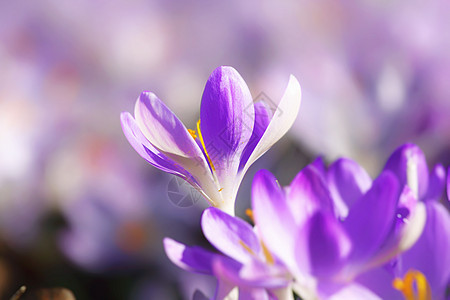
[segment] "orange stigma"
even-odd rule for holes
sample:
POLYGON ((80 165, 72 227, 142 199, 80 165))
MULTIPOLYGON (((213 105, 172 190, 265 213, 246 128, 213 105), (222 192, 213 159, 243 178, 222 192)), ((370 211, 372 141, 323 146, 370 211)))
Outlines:
POLYGON ((409 270, 405 275, 403 279, 399 278, 394 279, 392 283, 393 287, 401 292, 405 298, 405 300, 432 300, 431 291, 430 287, 428 283, 424 274, 418 271, 414 270, 409 270))

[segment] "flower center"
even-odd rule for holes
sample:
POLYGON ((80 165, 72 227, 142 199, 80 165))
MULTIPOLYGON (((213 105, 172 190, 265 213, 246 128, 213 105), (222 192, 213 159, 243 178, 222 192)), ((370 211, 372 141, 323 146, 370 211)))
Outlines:
POLYGON ((197 138, 196 131, 191 129, 187 129, 189 133, 194 140, 197 138))
POLYGON ((432 299, 430 287, 426 279, 425 275, 418 271, 414 270, 409 270, 405 275, 403 279, 399 278, 394 279, 392 283, 393 287, 401 292, 404 296, 406 300, 430 300, 432 299))

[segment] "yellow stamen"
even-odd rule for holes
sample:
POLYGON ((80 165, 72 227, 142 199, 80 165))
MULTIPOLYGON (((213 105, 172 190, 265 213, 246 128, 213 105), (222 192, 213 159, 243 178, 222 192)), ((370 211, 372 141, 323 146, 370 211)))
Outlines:
POLYGON ((266 261, 269 265, 273 265, 274 263, 275 262, 273 257, 269 250, 267 248, 265 244, 261 240, 261 244, 263 252, 263 253, 266 259, 266 261))
POLYGON ((206 155, 209 163, 211 167, 212 170, 215 171, 215 169, 211 159, 206 149, 200 128, 200 118, 197 123, 197 129, 200 141, 206 155))
POLYGON ((191 129, 187 129, 190 134, 194 140, 197 138, 196 131, 191 129))
POLYGON ((255 255, 254 251, 247 245, 241 240, 240 239, 239 243, 244 249, 252 255, 255 255))
POLYGON ((220 192, 224 189, 222 188, 221 188, 217 191, 220 192))
POLYGON ((414 270, 409 270, 405 275, 403 279, 399 278, 394 279, 392 283, 393 287, 401 292, 404 296, 406 300, 432 300, 431 290, 429 285, 426 279, 425 275, 418 271, 414 270))
POLYGON ((252 222, 254 223, 254 220, 253 211, 249 208, 245 210, 245 214, 249 217, 252 222))

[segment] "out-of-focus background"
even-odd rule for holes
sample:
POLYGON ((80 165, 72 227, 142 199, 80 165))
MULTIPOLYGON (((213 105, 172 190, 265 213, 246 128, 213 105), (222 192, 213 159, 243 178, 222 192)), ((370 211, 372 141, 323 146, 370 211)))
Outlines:
POLYGON ((69 288, 78 299, 189 299, 196 288, 210 295, 216 283, 208 277, 186 273, 172 265, 163 253, 162 238, 166 235, 188 244, 205 244, 198 222, 206 201, 195 199, 186 207, 174 204, 167 192, 180 186, 174 178, 148 165, 129 145, 120 129, 120 111, 133 111, 135 100, 143 89, 155 92, 191 129, 198 118, 201 95, 208 76, 218 65, 230 65, 237 69, 246 81, 253 95, 277 103, 292 73, 302 84, 303 96, 299 117, 289 134, 251 168, 242 185, 237 200, 238 216, 249 206, 251 178, 258 169, 265 168, 275 173, 283 185, 288 183, 300 169, 318 155, 323 155, 328 162, 340 156, 354 158, 375 176, 392 150, 404 142, 416 142, 426 153, 430 165, 438 162, 449 165, 450 158, 450 3, 444 0, 340 1, 325 0, 247 1, 138 0, 128 1, 65 1, 44 0, 40 1, 1 1, 0 9, 0 298, 7 299, 23 284, 31 289, 61 287, 69 288))

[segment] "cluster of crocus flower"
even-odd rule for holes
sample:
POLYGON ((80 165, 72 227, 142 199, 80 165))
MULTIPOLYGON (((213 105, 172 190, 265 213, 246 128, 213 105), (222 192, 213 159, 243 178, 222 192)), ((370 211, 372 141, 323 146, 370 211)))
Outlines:
MULTIPOLYGON (((214 299, 294 299, 294 293, 303 299, 443 299, 450 276, 450 257, 448 249, 450 245, 450 218, 447 210, 439 202, 445 187, 445 168, 437 164, 430 173, 424 155, 418 146, 407 144, 394 151, 379 175, 373 180, 361 166, 349 159, 339 159, 327 167, 320 157, 298 173, 289 186, 283 188, 269 171, 261 170, 255 175, 252 187, 252 207, 247 212, 254 225, 234 216, 234 200, 241 181, 248 167, 287 131, 296 117, 300 103, 300 87, 293 76, 276 112, 272 115, 263 103, 253 103, 246 84, 233 68, 221 67, 214 71, 207 83, 202 99, 201 117, 196 131, 188 130, 154 94, 144 92, 136 102, 135 119, 127 112, 121 115, 123 129, 129 141, 139 154, 154 166, 183 178, 202 193, 212 206, 204 211, 201 220, 201 227, 206 238, 219 252, 188 246, 169 238, 164 239, 165 252, 173 263, 186 270, 211 275, 218 279, 214 299), (212 149, 220 150, 221 156, 211 156, 212 149)), ((206 299, 202 292, 196 292, 194 299, 206 299)))
POLYGON ((216 276, 218 281, 215 299, 222 299, 237 288, 238 299, 293 299, 293 292, 305 299, 444 299, 445 290, 450 278, 450 255, 448 251, 450 244, 450 215, 438 201, 443 193, 445 182, 445 170, 438 164, 429 175, 423 154, 416 145, 407 144, 395 151, 378 177, 373 181, 357 163, 348 159, 339 159, 326 168, 320 158, 301 171, 288 187, 281 187, 274 176, 266 170, 259 171, 255 176, 252 189, 252 212, 253 226, 241 219, 229 215, 215 208, 208 208, 203 214, 201 222, 203 232, 208 240, 220 253, 215 253, 196 247, 188 247, 167 237, 164 242, 167 256, 182 269, 216 276))

